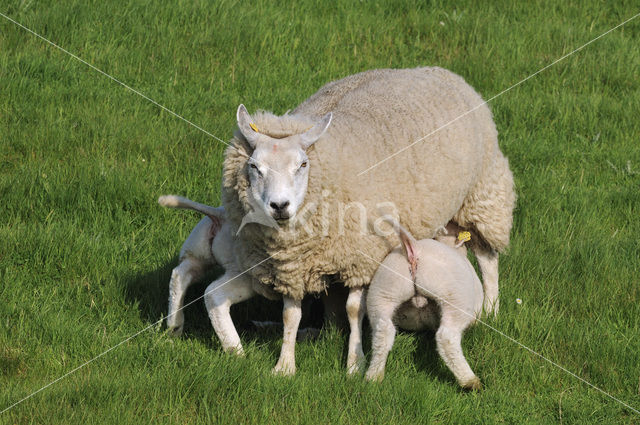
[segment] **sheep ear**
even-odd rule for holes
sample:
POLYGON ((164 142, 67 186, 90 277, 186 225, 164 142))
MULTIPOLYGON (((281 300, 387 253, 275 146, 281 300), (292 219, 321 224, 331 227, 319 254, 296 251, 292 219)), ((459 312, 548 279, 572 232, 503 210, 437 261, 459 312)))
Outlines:
POLYGON ((323 116, 321 120, 310 129, 300 135, 301 141, 301 146, 303 150, 306 150, 322 136, 330 125, 332 118, 332 113, 330 112, 323 116))
POLYGON ((243 104, 240 104, 237 111, 237 121, 238 127, 240 131, 250 145, 252 149, 255 149, 260 136, 258 132, 252 127, 252 121, 250 116, 246 108, 243 104))

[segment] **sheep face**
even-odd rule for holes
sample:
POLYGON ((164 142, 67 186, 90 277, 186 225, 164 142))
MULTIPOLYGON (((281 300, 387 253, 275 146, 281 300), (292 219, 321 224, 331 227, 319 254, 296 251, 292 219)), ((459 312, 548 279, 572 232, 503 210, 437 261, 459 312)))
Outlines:
POLYGON ((287 220, 293 217, 304 200, 308 182, 308 159, 306 153, 297 146, 290 147, 285 145, 285 140, 262 142, 254 151, 248 163, 248 171, 250 182, 250 194, 265 213, 277 220, 287 220))
POLYGON ((324 116, 319 122, 303 133, 279 139, 273 138, 261 133, 253 123, 245 107, 240 105, 237 115, 239 129, 250 145, 254 150, 247 163, 250 187, 251 204, 255 206, 268 216, 282 222, 293 219, 304 200, 307 189, 309 170, 309 163, 306 150, 322 136, 331 122, 331 113, 324 116))

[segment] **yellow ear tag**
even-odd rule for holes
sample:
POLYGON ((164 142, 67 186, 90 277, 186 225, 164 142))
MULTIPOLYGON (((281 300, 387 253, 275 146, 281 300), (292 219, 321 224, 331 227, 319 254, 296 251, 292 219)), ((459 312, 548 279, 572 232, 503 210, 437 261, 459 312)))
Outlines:
POLYGON ((471 236, 470 232, 466 231, 462 231, 464 232, 459 232, 458 237, 457 236, 458 241, 463 243, 471 240, 471 236))
POLYGON ((250 123, 250 127, 256 132, 260 132, 259 131, 257 127, 254 123, 250 123))

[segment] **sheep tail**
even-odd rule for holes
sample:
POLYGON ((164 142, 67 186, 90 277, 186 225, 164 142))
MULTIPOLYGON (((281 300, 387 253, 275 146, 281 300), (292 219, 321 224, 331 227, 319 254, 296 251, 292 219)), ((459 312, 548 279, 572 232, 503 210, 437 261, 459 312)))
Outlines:
POLYGON ((427 298, 418 292, 418 286, 416 280, 417 267, 419 259, 415 251, 417 242, 413 235, 395 219, 388 215, 383 215, 381 218, 388 223, 391 224, 398 233, 406 256, 409 263, 409 269, 414 285, 414 295, 412 298, 412 304, 417 308, 424 308, 428 302, 427 298))
POLYGON ((413 235, 404 227, 400 224, 398 220, 389 215, 381 215, 381 219, 392 225, 394 229, 399 235, 402 241, 405 239, 411 243, 415 246, 416 242, 417 242, 413 235))
POLYGON ((163 195, 158 198, 158 203, 162 206, 171 208, 188 209, 199 212, 208 216, 213 220, 217 220, 224 219, 224 207, 219 207, 217 208, 196 202, 184 197, 176 195, 163 195))

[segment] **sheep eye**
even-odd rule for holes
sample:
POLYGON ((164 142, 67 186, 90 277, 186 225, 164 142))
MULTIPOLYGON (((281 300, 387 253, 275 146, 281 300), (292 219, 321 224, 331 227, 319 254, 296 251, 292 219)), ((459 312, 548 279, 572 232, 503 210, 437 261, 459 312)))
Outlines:
POLYGON ((253 169, 254 169, 258 177, 262 177, 262 173, 259 168, 258 168, 256 164, 252 163, 250 163, 249 166, 253 169))
POLYGON ((307 161, 304 161, 300 166, 300 168, 303 168, 307 166, 307 161))

